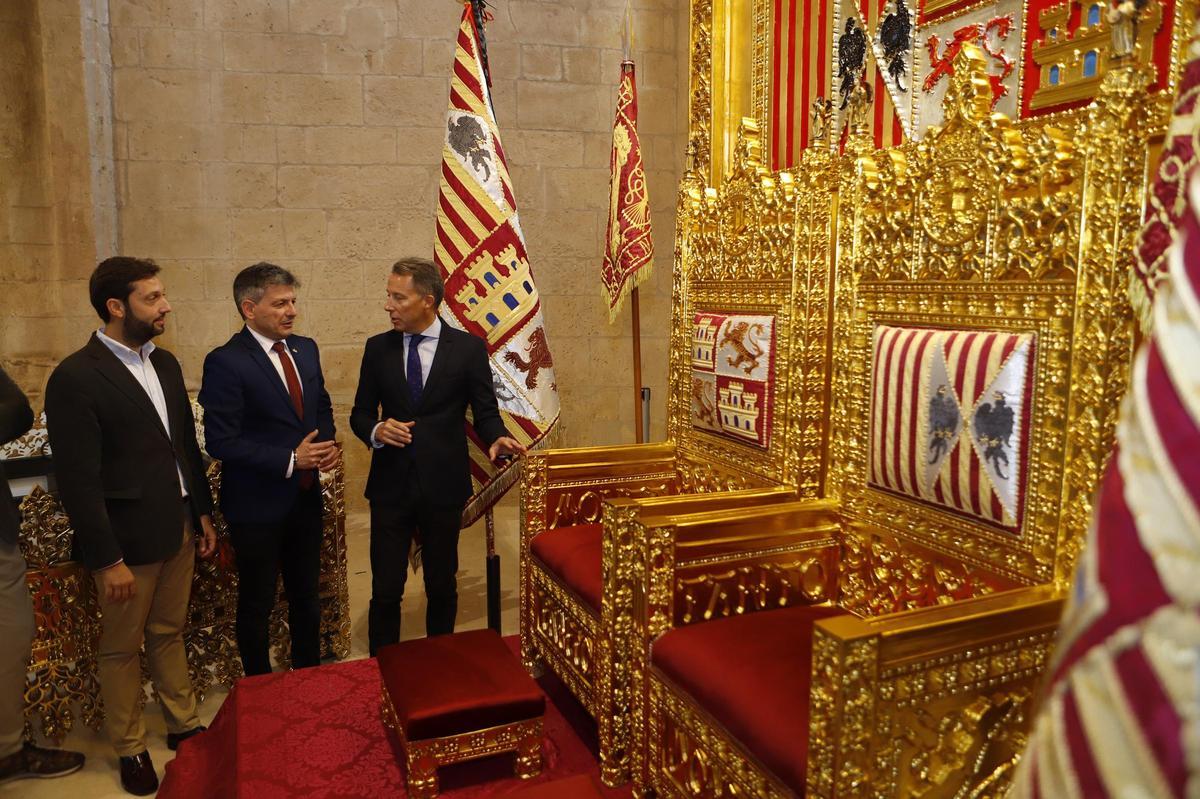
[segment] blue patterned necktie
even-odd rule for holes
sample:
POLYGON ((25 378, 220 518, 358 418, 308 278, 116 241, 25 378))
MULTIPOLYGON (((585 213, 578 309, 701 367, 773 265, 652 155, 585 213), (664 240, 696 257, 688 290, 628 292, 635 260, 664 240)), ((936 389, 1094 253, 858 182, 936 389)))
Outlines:
POLYGON ((418 344, 425 337, 420 334, 411 334, 408 344, 406 374, 412 407, 416 408, 420 401, 423 389, 423 381, 421 365, 418 349, 418 344))

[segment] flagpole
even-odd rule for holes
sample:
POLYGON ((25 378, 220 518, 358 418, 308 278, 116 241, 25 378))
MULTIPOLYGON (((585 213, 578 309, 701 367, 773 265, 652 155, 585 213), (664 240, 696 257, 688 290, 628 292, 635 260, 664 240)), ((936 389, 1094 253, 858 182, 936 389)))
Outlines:
MULTIPOLYGON (((642 402, 641 398, 642 378, 642 365, 640 341, 640 302, 638 286, 635 282, 630 291, 632 324, 633 366, 634 377, 633 386, 635 409, 634 417, 635 425, 635 442, 639 444, 644 443, 642 402)), ((634 67, 634 63, 629 57, 628 37, 626 37, 625 49, 626 57, 621 66, 622 74, 628 74, 634 67)))
MULTIPOLYGON (((642 380, 642 366, 640 340, 640 306, 638 286, 635 282, 630 291, 632 323, 633 367, 634 375, 633 386, 634 402, 635 442, 639 444, 644 443, 642 402, 641 398, 642 380)), ((632 59, 633 28, 631 3, 627 0, 622 29, 622 40, 623 60, 621 64, 622 75, 627 75, 635 68, 632 59)))
POLYGON ((640 341, 640 321, 639 290, 635 285, 631 290, 632 330, 635 413, 635 443, 644 443, 642 405, 641 399, 642 369, 640 341))
MULTIPOLYGON (((485 517, 486 557, 486 587, 488 627, 502 635, 500 597, 500 559, 495 547, 495 528, 493 507, 488 507, 485 517)), ((490 67, 488 61, 486 40, 484 28, 486 0, 469 0, 477 36, 480 60, 484 75, 485 86, 491 88, 490 67)), ((492 94, 488 90, 487 95, 490 104, 492 94)), ((495 114, 493 105, 491 113, 495 114)))

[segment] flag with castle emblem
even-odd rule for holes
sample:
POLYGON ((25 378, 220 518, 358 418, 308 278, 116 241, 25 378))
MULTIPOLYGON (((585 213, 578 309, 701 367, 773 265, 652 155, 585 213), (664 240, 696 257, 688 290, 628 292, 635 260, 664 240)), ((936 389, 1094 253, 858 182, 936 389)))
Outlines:
POLYGON ((643 283, 650 276, 653 253, 648 193, 637 130, 637 96, 633 61, 626 61, 621 64, 622 69, 612 141, 609 209, 605 253, 602 268, 602 291, 608 310, 610 323, 614 321, 630 289, 643 283))
MULTIPOLYGON (((445 280, 444 320, 487 341, 497 399, 506 426, 512 436, 529 447, 543 440, 558 420, 559 406, 552 359, 545 332, 543 317, 519 222, 513 188, 492 105, 481 54, 480 39, 469 4, 462 15, 453 66, 436 218, 435 257, 445 280)), ((494 465, 487 459, 487 447, 468 424, 474 492, 463 513, 464 526, 479 518, 515 481, 519 472, 510 465, 494 465)))

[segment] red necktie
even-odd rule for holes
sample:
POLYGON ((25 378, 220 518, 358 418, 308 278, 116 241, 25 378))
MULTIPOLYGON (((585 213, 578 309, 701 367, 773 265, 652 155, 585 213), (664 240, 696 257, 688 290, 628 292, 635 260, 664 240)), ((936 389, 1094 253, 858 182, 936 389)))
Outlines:
MULTIPOLYGON (((303 399, 299 380, 291 359, 287 356, 285 344, 281 341, 276 341, 270 349, 276 353, 281 363, 290 397, 296 413, 303 421, 303 399)), ((299 478, 301 488, 307 490, 313 485, 314 479, 312 470, 300 470, 299 478)))

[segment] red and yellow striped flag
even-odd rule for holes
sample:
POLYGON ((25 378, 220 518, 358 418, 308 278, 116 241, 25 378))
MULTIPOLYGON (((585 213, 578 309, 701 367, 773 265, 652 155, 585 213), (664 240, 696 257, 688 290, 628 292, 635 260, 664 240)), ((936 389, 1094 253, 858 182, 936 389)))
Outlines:
POLYGON ((653 252, 648 191, 637 130, 637 96, 633 61, 624 61, 622 65, 610 163, 610 199, 605 254, 602 266, 602 292, 607 305, 610 323, 614 321, 629 290, 645 281, 651 274, 653 252))
MULTIPOLYGON (((543 317, 519 222, 513 190, 480 54, 480 39, 469 4, 465 6, 460 26, 453 66, 436 224, 435 257, 445 280, 445 321, 486 340, 500 409, 508 432, 529 447, 542 441, 558 420, 559 404, 552 359, 545 332, 543 317)), ((494 466, 487 457, 487 448, 468 424, 474 492, 464 511, 463 523, 468 525, 484 513, 515 481, 519 472, 510 465, 494 466)))

